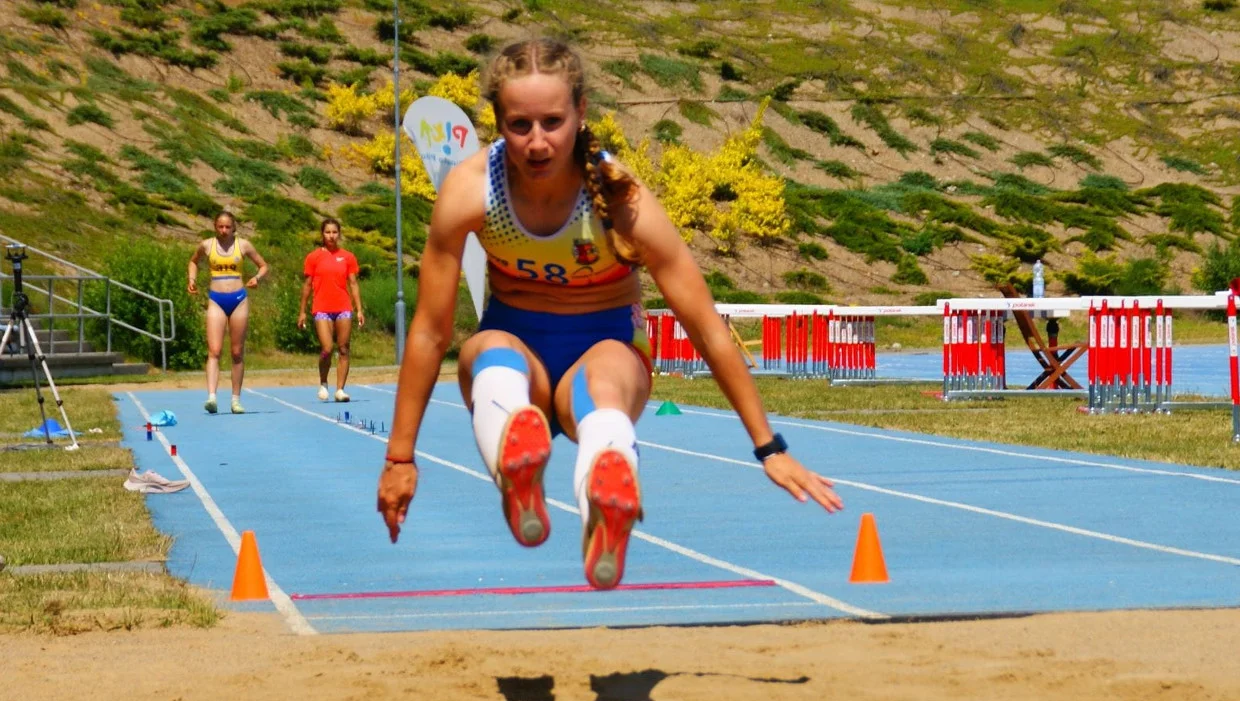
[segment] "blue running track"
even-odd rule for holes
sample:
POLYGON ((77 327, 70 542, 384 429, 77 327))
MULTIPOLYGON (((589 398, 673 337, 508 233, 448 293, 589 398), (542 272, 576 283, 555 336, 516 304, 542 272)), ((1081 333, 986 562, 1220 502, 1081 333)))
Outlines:
POLYGON ((255 531, 273 601, 244 606, 278 610, 297 633, 699 624, 849 618, 873 620, 997 615, 1054 611, 1233 606, 1240 602, 1240 476, 1223 471, 771 417, 806 465, 834 479, 847 511, 831 516, 813 504, 799 504, 769 482, 751 457, 748 436, 732 413, 683 407, 680 416, 656 416, 652 406, 639 424, 645 516, 630 545, 623 591, 582 591, 581 524, 570 489, 575 445, 559 438, 545 479, 553 525, 550 540, 534 550, 517 545, 504 524, 497 492, 476 453, 469 420, 455 385, 440 384, 435 391, 419 444, 420 483, 399 543, 392 546, 376 509, 376 486, 395 395, 391 386, 353 386, 351 404, 319 403, 314 388, 247 389, 245 415, 203 413, 201 391, 139 391, 117 395, 126 440, 140 468, 192 482, 192 489, 147 498, 157 528, 175 538, 167 569, 201 587, 229 591, 242 530, 255 531), (848 583, 860 514, 874 513, 891 579, 886 585, 848 583), (180 421, 146 441, 145 418, 167 408, 180 421))

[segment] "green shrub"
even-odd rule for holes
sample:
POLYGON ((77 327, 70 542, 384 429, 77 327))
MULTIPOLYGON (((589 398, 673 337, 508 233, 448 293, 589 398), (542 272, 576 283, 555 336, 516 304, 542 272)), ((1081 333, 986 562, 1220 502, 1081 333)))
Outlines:
POLYGON ((1058 144, 1047 147, 1047 151, 1051 156, 1065 158, 1077 165, 1083 165, 1093 170, 1097 170, 1101 168, 1101 163, 1098 158, 1087 152, 1079 147, 1067 144, 1058 144))
POLYGON ((1207 171, 1202 165, 1191 159, 1177 156, 1162 156, 1161 159, 1163 163, 1173 170, 1192 173, 1198 175, 1203 176, 1207 175, 1207 171))
POLYGON ((114 119, 105 111, 93 103, 82 103, 71 109, 66 116, 66 123, 71 126, 90 122, 111 129, 114 124, 114 119))
POLYGON ((304 59, 316 65, 325 65, 332 59, 332 51, 330 47, 321 45, 303 44, 292 41, 284 41, 279 44, 280 51, 283 55, 293 58, 304 59))
POLYGON ((311 237, 318 227, 321 218, 307 205, 275 194, 267 193, 256 196, 243 211, 242 216, 253 223, 257 232, 263 237, 264 242, 281 248, 292 249, 305 246, 305 240, 311 237))
POLYGON ((1087 253, 1078 263, 1075 271, 1066 271, 1060 276, 1069 292, 1080 295, 1154 295, 1163 293, 1165 283, 1170 273, 1168 265, 1163 260, 1147 258, 1134 259, 1124 263, 1117 262, 1113 256, 1102 258, 1087 253))
POLYGON ((1235 8, 1237 5, 1237 0, 1203 0, 1202 6, 1204 10, 1211 12, 1225 12, 1235 8))
POLYGON ((654 136, 656 140, 662 143, 669 143, 674 144, 679 143, 680 138, 683 133, 683 129, 679 123, 669 119, 662 119, 654 125, 653 130, 654 136))
POLYGON ((715 52, 721 47, 718 41, 707 39, 703 39, 687 44, 682 44, 676 48, 677 53, 695 58, 704 59, 709 59, 713 57, 715 52))
POLYGON ((815 162, 815 167, 827 174, 838 179, 845 180, 850 180, 855 178, 860 174, 856 171, 846 164, 838 160, 819 160, 815 162))
POLYGON ((70 22, 67 15, 58 9, 44 5, 37 5, 33 7, 21 6, 18 11, 20 16, 35 24, 57 30, 66 28, 70 22))
POLYGON ((868 125, 880 138, 885 144, 902 155, 920 150, 914 143, 894 130, 881 111, 877 106, 871 103, 857 102, 851 109, 851 114, 854 120, 868 125))
POLYGON ((296 61, 284 61, 276 63, 276 68, 282 77, 300 85, 309 83, 317 85, 323 81, 327 73, 326 69, 303 58, 296 61))
POLYGON ((1085 189, 1097 189, 1114 190, 1125 192, 1129 190, 1128 185, 1121 178, 1114 176, 1091 173, 1082 178, 1079 184, 1080 188, 1085 189))
POLYGON ((1240 238, 1232 239, 1225 247, 1216 241, 1207 249, 1202 257, 1200 267, 1193 271, 1192 283, 1195 288, 1207 293, 1227 289, 1231 280, 1240 277, 1240 238))
POLYGON ((822 305, 827 303, 825 299, 818 295, 813 293, 801 290, 786 290, 778 292, 774 295, 775 302, 782 304, 799 305, 822 305))
POLYGON ((1018 225, 1011 228, 1004 246, 1005 252, 1023 262, 1030 263, 1043 259, 1049 251, 1059 249, 1060 245, 1053 235, 1046 231, 1036 227, 1024 225, 1018 225))
POLYGON ((943 138, 937 138, 931 142, 930 151, 932 155, 940 153, 950 153, 976 159, 981 155, 975 150, 959 142, 943 138))
POLYGON ((326 171, 310 166, 305 166, 296 173, 295 179, 300 185, 319 199, 324 200, 335 194, 343 194, 344 190, 326 171))
MULTIPOLYGON (((280 280, 272 295, 275 301, 276 312, 272 321, 272 332, 276 348, 283 351, 297 353, 316 353, 320 351, 320 345, 315 334, 313 322, 309 320, 304 329, 298 328, 297 321, 300 309, 300 296, 303 278, 299 275, 280 280)), ((308 310, 309 304, 307 304, 307 314, 310 318, 308 310)))
POLYGON ((719 73, 721 80, 735 82, 744 80, 743 73, 730 62, 725 60, 720 63, 719 73))
POLYGON ((984 148, 992 152, 998 151, 1000 147, 999 142, 993 137, 983 132, 972 131, 961 134, 961 138, 984 148))
POLYGON ((1015 165, 1022 170, 1028 167, 1036 166, 1053 167, 1054 163, 1050 157, 1042 153, 1026 151, 1016 154, 1009 160, 1015 165))
POLYGON ((923 285, 928 283, 928 278, 924 272, 920 267, 915 256, 911 255, 905 255, 900 257, 897 263, 897 269, 892 277, 892 281, 900 284, 919 285, 923 285))
POLYGON ((971 256, 971 268, 980 275, 984 280, 993 285, 1011 284, 1019 291, 1028 294, 1032 285, 1032 273, 1023 273, 1020 269, 1020 261, 1009 257, 1003 257, 987 254, 971 256))
POLYGON ((679 100, 678 107, 680 114, 691 122, 705 126, 710 126, 719 115, 703 103, 695 100, 679 100))
POLYGON ((825 291, 829 289, 829 283, 826 277, 818 273, 802 268, 802 269, 786 271, 781 276, 785 284, 791 287, 802 289, 818 291, 825 291))
POLYGON ((639 86, 632 78, 643 69, 641 66, 635 62, 627 60, 610 60, 602 63, 601 66, 604 70, 620 79, 629 89, 640 90, 639 86))
POLYGON ((809 260, 826 260, 829 256, 828 251, 821 245, 815 242, 802 242, 798 244, 798 254, 803 258, 809 260))
POLYGON ((792 165, 801 160, 813 160, 813 155, 802 149, 792 147, 777 133, 769 127, 763 127, 762 134, 762 140, 776 160, 786 165, 792 165))
POLYGON ((464 45, 466 49, 474 53, 481 54, 487 54, 496 46, 497 41, 494 37, 481 33, 470 35, 465 41, 464 45))
POLYGON ((686 85, 696 91, 701 91, 703 87, 701 76, 698 67, 680 60, 648 54, 642 54, 638 57, 641 70, 651 77, 660 86, 666 88, 674 88, 686 85))
MULTIPOLYGON (((176 338, 167 346, 167 360, 169 369, 183 370, 201 368, 206 356, 206 342, 203 310, 206 294, 191 298, 186 289, 186 265, 191 251, 183 247, 171 248, 140 238, 127 240, 106 256, 101 271, 110 278, 143 291, 155 297, 172 301, 176 318, 176 338)), ((114 319, 159 335, 158 314, 154 303, 129 293, 113 291, 110 306, 114 319)), ((133 358, 159 365, 161 361, 160 345, 151 339, 125 330, 113 329, 113 348, 133 358)), ((92 308, 101 311, 108 309, 107 292, 103 285, 91 284, 86 289, 85 303, 92 308)), ((106 328, 100 321, 90 324, 89 337, 98 348, 106 345, 106 328)))
POLYGON ((801 123, 818 133, 827 136, 831 145, 864 149, 864 144, 853 137, 846 135, 834 120, 821 112, 809 110, 795 113, 795 115, 801 123))
POLYGON ((939 299, 953 299, 956 295, 949 291, 941 291, 931 291, 918 293, 913 300, 913 304, 917 306, 936 306, 939 299))

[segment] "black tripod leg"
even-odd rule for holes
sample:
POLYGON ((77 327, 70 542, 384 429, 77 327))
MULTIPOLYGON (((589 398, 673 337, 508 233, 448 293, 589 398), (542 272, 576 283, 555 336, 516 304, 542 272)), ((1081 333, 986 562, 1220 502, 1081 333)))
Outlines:
MULTIPOLYGON (((34 333, 34 329, 28 318, 23 318, 25 328, 30 335, 29 356, 41 415, 43 419, 44 431, 48 444, 53 444, 51 438, 44 409, 44 399, 39 386, 37 369, 35 365, 36 359, 47 379, 48 385, 52 393, 64 424, 64 428, 68 431, 71 443, 65 450, 77 450, 79 446, 61 398, 53 380, 51 373, 34 333)), ((49 342, 54 343, 53 336, 49 332, 49 342)))

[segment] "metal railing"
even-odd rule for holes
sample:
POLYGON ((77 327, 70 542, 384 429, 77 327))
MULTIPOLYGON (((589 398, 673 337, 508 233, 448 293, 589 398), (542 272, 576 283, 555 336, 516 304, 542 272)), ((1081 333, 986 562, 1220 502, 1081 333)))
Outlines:
MULTIPOLYGON (((39 313, 27 312, 30 320, 47 319, 48 342, 44 350, 47 355, 55 355, 54 332, 57 328, 57 320, 76 319, 77 352, 82 352, 85 343, 87 319, 98 320, 105 325, 106 351, 112 352, 113 326, 151 339, 160 345, 162 370, 167 370, 167 345, 175 339, 175 313, 172 300, 162 299, 4 235, 0 234, 0 242, 24 245, 28 253, 36 254, 59 265, 73 270, 77 274, 61 275, 38 275, 22 271, 23 290, 30 299, 32 307, 47 310, 39 313), (112 317, 113 291, 130 294, 154 303, 159 330, 157 334, 112 317), (85 305, 85 286, 90 283, 104 284, 104 310, 97 310, 85 305), (57 303, 71 310, 67 312, 57 310, 57 303)), ((4 309, 6 281, 11 281, 13 276, 0 270, 0 309, 4 309)))

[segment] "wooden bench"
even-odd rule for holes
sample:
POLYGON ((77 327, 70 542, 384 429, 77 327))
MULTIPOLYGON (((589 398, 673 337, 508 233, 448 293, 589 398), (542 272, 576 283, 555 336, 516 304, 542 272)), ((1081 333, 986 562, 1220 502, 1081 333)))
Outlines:
MULTIPOLYGON (((1075 343, 1063 345, 1050 345, 1044 339, 1029 312, 1022 310, 1011 310, 1012 314, 1030 351, 1043 369, 1038 376, 1026 389, 1083 389, 1080 385, 1067 371, 1088 349, 1088 343, 1075 343)), ((1009 282, 995 287, 1007 298, 1018 298, 1023 297, 1009 282)))

